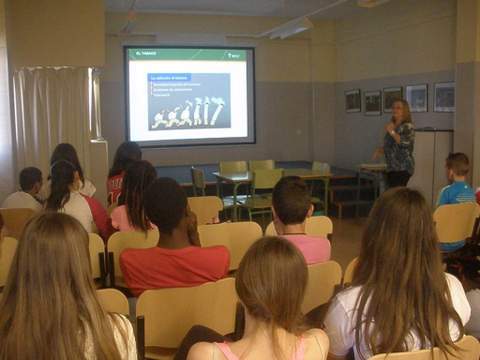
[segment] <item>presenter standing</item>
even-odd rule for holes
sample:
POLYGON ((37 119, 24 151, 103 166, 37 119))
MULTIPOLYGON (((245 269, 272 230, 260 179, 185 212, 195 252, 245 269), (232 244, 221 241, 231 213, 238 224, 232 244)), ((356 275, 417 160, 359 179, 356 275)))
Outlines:
POLYGON ((409 179, 413 175, 415 164, 413 156, 415 133, 408 102, 404 100, 396 100, 393 105, 392 110, 392 118, 385 126, 385 130, 384 143, 383 147, 377 149, 374 154, 374 159, 378 159, 383 153, 385 156, 387 168, 386 171, 386 180, 388 188, 403 186, 407 186, 409 179))

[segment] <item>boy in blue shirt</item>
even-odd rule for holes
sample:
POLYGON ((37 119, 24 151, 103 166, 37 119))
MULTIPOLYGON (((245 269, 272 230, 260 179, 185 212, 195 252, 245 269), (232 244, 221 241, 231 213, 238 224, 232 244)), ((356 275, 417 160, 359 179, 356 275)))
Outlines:
MULTIPOLYGON (((446 160, 446 165, 447 175, 450 185, 445 186, 440 192, 438 197, 437 206, 452 204, 456 204, 468 202, 476 202, 476 198, 474 190, 471 187, 466 181, 466 176, 469 171, 469 158, 463 153, 451 153, 446 160)), ((441 250, 445 252, 451 252, 459 249, 465 245, 465 241, 463 240, 453 243, 441 244, 441 250)))

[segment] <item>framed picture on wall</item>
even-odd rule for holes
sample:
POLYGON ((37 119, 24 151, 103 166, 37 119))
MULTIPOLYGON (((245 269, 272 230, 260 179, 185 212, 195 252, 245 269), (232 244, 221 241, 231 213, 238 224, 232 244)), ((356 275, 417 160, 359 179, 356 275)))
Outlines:
POLYGON ((386 113, 391 113, 393 104, 395 101, 403 98, 403 94, 402 87, 391 87, 389 88, 384 88, 383 93, 383 111, 386 113))
POLYGON ((345 92, 345 109, 347 113, 350 113, 361 112, 361 93, 360 89, 354 89, 345 92))
POLYGON ((421 113, 422 112, 428 112, 428 84, 421 84, 419 85, 410 85, 406 86, 405 91, 406 99, 410 106, 411 112, 421 113))
POLYGON ((444 83, 436 83, 434 89, 434 112, 455 112, 455 82, 446 82, 444 83))
POLYGON ((381 115, 382 112, 381 107, 382 109, 381 100, 381 91, 379 90, 377 91, 366 91, 364 92, 365 104, 365 115, 372 116, 381 115))

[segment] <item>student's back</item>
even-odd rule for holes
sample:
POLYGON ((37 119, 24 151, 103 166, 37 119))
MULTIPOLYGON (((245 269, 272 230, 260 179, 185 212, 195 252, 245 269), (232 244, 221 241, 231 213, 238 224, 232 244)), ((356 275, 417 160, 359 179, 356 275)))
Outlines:
POLYGON ((274 187, 272 195, 273 217, 275 228, 278 234, 293 243, 301 252, 304 256, 307 264, 313 264, 328 261, 331 255, 331 250, 330 241, 324 237, 306 235, 306 219, 312 216, 314 209, 311 199, 311 192, 306 183, 300 177, 294 176, 289 176, 281 179, 274 187))
POLYGON ((38 168, 32 167, 28 167, 23 169, 22 169, 19 175, 19 180, 20 190, 9 195, 2 204, 2 208, 28 208, 38 212, 42 209, 42 205, 35 197, 39 192, 42 186, 42 173, 38 168))
POLYGON ((456 204, 468 202, 475 202, 476 198, 475 193, 471 186, 466 181, 466 176, 469 171, 469 161, 467 156, 462 153, 452 153, 447 157, 446 162, 447 177, 450 183, 450 184, 446 186, 440 191, 437 202, 437 206, 452 204, 456 204))
POLYGON ((147 217, 158 228, 160 235, 158 246, 150 249, 128 249, 123 251, 120 257, 120 265, 126 282, 130 290, 137 296, 145 290, 150 289, 174 287, 184 287, 198 285, 206 282, 219 280, 227 275, 229 266, 229 254, 227 249, 222 246, 201 249, 198 237, 196 217, 188 207, 186 194, 179 184, 172 179, 166 178, 159 178, 152 183, 145 195, 145 209, 147 217))
POLYGON ((28 223, 20 240, 0 302, 0 359, 39 360, 82 360, 89 359, 136 360, 136 349, 132 326, 124 316, 105 313, 97 297, 91 273, 88 249, 88 236, 78 221, 67 215, 55 213, 45 213, 34 218, 28 223))
POLYGON ((355 359, 366 359, 375 354, 408 351, 438 347, 444 352, 464 336, 464 325, 470 317, 471 310, 460 282, 453 276, 444 273, 431 211, 424 198, 419 192, 405 188, 395 188, 384 193, 377 201, 371 213, 363 236, 360 254, 351 287, 338 294, 332 302, 325 321, 325 328, 330 340, 330 351, 333 356, 344 357, 353 349, 355 354, 355 359))
POLYGON ((187 360, 195 360, 226 359, 230 360, 247 359, 323 360, 327 358, 329 342, 325 333, 319 329, 303 330, 301 308, 308 278, 308 272, 305 260, 297 248, 287 240, 277 237, 266 237, 254 243, 247 252, 241 262, 236 277, 236 288, 240 301, 245 309, 245 329, 242 339, 234 342, 225 341, 212 343, 202 342, 197 343, 190 349, 187 360))

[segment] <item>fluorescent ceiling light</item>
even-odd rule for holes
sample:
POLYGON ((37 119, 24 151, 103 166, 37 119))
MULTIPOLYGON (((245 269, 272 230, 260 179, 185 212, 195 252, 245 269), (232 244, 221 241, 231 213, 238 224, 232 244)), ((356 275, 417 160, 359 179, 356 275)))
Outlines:
POLYGON ((368 8, 372 8, 383 4, 391 0, 357 0, 357 4, 359 7, 368 8))
POLYGON ((306 17, 294 19, 273 29, 266 32, 260 35, 260 37, 264 36, 268 36, 272 39, 284 39, 294 35, 305 31, 310 29, 314 27, 313 23, 306 17))

